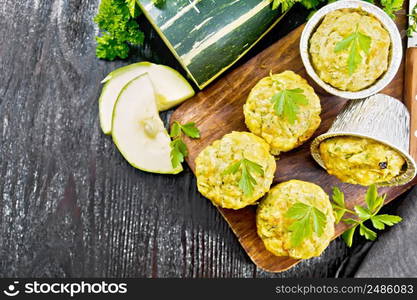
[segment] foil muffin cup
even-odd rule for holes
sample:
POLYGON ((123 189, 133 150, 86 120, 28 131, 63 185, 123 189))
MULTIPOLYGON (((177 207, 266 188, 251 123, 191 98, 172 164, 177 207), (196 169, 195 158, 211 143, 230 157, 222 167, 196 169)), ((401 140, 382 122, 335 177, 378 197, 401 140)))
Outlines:
POLYGON ((396 25, 390 17, 380 8, 368 2, 355 0, 344 0, 335 2, 325 6, 316 12, 307 23, 302 33, 300 43, 300 51, 302 60, 308 75, 321 87, 330 94, 348 99, 361 99, 366 98, 377 93, 387 86, 394 78, 401 64, 403 51, 402 46, 402 40, 400 34, 396 25), (309 51, 309 42, 311 37, 326 15, 330 12, 345 8, 357 9, 359 8, 377 18, 388 32, 391 40, 390 59, 387 71, 372 85, 362 90, 354 92, 340 90, 323 81, 316 72, 311 62, 309 51))
POLYGON ((319 151, 320 143, 329 138, 340 136, 350 136, 370 139, 386 145, 397 151, 403 157, 406 162, 403 170, 400 174, 389 181, 377 184, 380 186, 393 186, 406 184, 412 180, 416 174, 416 164, 409 154, 410 116, 408 111, 402 102, 392 97, 382 94, 377 94, 366 99, 349 101, 336 118, 328 132, 316 137, 311 144, 311 152, 312 156, 321 167, 326 168, 319 151))

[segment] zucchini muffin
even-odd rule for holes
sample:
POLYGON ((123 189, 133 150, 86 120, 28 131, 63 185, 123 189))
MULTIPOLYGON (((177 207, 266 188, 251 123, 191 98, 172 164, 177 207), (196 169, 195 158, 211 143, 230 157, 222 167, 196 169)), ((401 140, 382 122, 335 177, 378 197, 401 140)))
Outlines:
POLYGON ((400 174, 405 163, 404 158, 396 151, 385 145, 370 139, 356 137, 342 136, 327 139, 320 143, 319 149, 320 154, 328 173, 335 176, 340 180, 347 183, 358 184, 365 186, 387 182, 400 174))
POLYGON ((257 210, 256 221, 258 234, 263 241, 267 250, 277 256, 289 256, 298 259, 307 259, 316 256, 320 256, 330 242, 334 234, 334 220, 333 210, 327 194, 319 186, 312 183, 296 180, 291 180, 279 184, 272 188, 264 199, 260 203, 257 210), (289 228, 296 220, 286 217, 287 212, 294 204, 299 202, 314 207, 321 211, 325 216, 325 226, 323 232, 320 236, 314 232, 308 237, 302 240, 300 244, 294 247, 291 242, 291 237, 292 233, 289 228))
POLYGON ((312 64, 319 77, 325 82, 340 90, 353 92, 362 90, 372 85, 387 71, 390 59, 391 38, 388 32, 377 18, 360 9, 339 9, 331 12, 325 16, 322 22, 312 36, 309 45, 309 52, 312 64), (340 51, 335 51, 336 44, 355 33, 358 32, 371 38, 370 43, 369 52, 367 55, 361 51, 362 60, 351 75, 348 66, 348 62, 351 46, 346 47, 340 51))
MULTIPOLYGON (((260 80, 251 91, 245 104, 243 109, 245 117, 245 123, 251 132, 261 137, 270 145, 272 154, 277 155, 281 152, 289 151, 300 145, 311 137, 320 124, 321 121, 320 116, 321 111, 320 100, 306 80, 292 71, 286 71, 279 74, 273 74, 260 80), (294 122, 290 122, 285 115, 286 108, 283 108, 284 114, 279 116, 275 110, 272 98, 282 91, 297 91, 306 98, 307 103, 296 105, 296 118, 294 122)), ((289 102, 293 100, 288 98, 289 102)))
POLYGON ((216 141, 211 145, 205 148, 198 156, 195 161, 197 182, 198 189, 202 195, 209 199, 216 206, 232 209, 240 209, 248 205, 254 204, 270 189, 276 168, 276 163, 274 158, 269 152, 269 145, 262 139, 248 132, 234 132, 225 135, 222 139, 216 141), (235 173, 225 171, 243 159, 248 160, 262 167, 262 172, 249 172, 254 180, 252 193, 248 194, 241 189, 239 182, 242 177, 243 169, 237 169, 235 173))

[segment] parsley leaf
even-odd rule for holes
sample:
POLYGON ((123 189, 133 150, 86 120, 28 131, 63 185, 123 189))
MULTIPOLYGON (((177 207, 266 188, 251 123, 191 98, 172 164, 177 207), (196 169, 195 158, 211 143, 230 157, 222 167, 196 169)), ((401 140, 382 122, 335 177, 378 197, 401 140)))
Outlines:
POLYGON ((166 1, 164 0, 152 0, 152 2, 156 7, 161 8, 164 6, 166 1))
POLYGON ((222 175, 234 174, 241 170, 241 175, 239 181, 239 187, 243 192, 245 196, 249 196, 253 194, 254 187, 257 183, 256 179, 252 175, 252 173, 257 173, 262 176, 264 176, 264 171, 262 166, 250 160, 243 158, 237 162, 232 164, 223 171, 222 175))
POLYGON ((361 52, 364 52, 367 56, 369 53, 371 42, 371 37, 364 34, 359 31, 358 25, 357 24, 355 32, 346 37, 342 40, 338 42, 335 46, 334 51, 337 53, 349 49, 349 53, 347 65, 348 67, 349 75, 353 74, 358 66, 362 61, 362 57, 361 52))
POLYGON ((136 17, 138 16, 138 8, 136 0, 125 0, 125 1, 128 6, 131 17, 135 18, 136 17))
POLYGON ((327 222, 325 214, 321 211, 315 207, 299 202, 297 202, 288 210, 285 216, 286 218, 295 219, 295 221, 288 227, 291 232, 291 243, 293 247, 297 247, 301 244, 303 240, 311 236, 313 232, 320 236, 322 235, 327 222))
POLYGON ((171 160, 173 168, 175 168, 179 167, 184 160, 185 157, 188 156, 188 151, 187 147, 183 141, 182 139, 178 138, 171 142, 171 160))
POLYGON ((296 2, 300 2, 300 0, 273 0, 272 5, 272 9, 274 10, 278 8, 281 4, 281 8, 282 12, 284 12, 290 9, 296 2))
POLYGON ((184 125, 181 125, 179 122, 175 121, 172 125, 170 133, 170 137, 174 139, 171 142, 171 160, 173 168, 177 168, 184 160, 188 155, 188 150, 186 145, 182 139, 182 135, 183 133, 187 136, 195 139, 200 137, 200 132, 195 123, 191 122, 184 125))
POLYGON ((343 233, 342 236, 343 240, 344 240, 348 247, 351 247, 353 243, 353 237, 357 226, 354 226, 343 233))
POLYGON ((94 19, 95 23, 97 23, 101 33, 96 39, 97 43, 96 52, 97 57, 103 59, 113 60, 117 57, 124 59, 129 55, 131 45, 139 45, 143 43, 144 39, 144 34, 140 30, 136 18, 140 12, 135 1, 133 0, 102 0, 100 4, 98 12, 94 19))
POLYGON ((335 214, 335 222, 336 224, 340 222, 343 216, 346 212, 344 196, 343 192, 337 187, 333 187, 333 191, 332 198, 333 202, 332 203, 333 210, 335 214))
POLYGON ((308 105, 308 100, 304 94, 303 95, 304 90, 298 88, 296 89, 285 89, 280 91, 271 98, 275 112, 279 116, 284 116, 290 124, 294 124, 296 119, 297 119, 297 115, 299 111, 299 105, 308 105))
POLYGON ((191 138, 198 139, 201 135, 199 130, 196 126, 196 122, 190 122, 184 125, 182 125, 176 121, 175 121, 172 126, 170 136, 174 138, 180 136, 182 132, 183 133, 187 136, 191 138))
POLYGON ((351 247, 353 240, 353 238, 356 228, 359 227, 359 234, 370 240, 375 240, 378 234, 364 225, 365 222, 370 221, 374 228, 380 230, 384 229, 386 225, 388 226, 392 226, 402 221, 402 218, 398 216, 385 214, 378 215, 378 213, 381 209, 385 201, 386 195, 379 195, 375 185, 371 185, 368 189, 365 195, 365 199, 366 207, 358 205, 354 206, 354 211, 347 209, 344 200, 344 194, 336 187, 333 188, 333 202, 332 204, 334 212, 336 216, 336 224, 341 220, 347 224, 352 225, 352 227, 342 234, 342 237, 348 246, 351 247), (351 218, 341 219, 346 212, 355 215, 357 219, 351 218))

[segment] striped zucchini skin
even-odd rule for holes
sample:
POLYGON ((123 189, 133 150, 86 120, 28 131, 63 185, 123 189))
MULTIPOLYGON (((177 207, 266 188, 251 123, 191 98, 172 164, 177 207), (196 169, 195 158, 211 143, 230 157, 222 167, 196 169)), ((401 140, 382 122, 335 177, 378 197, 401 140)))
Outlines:
POLYGON ((159 9, 152 4, 150 0, 137 0, 144 13, 164 40, 199 88, 203 88, 229 67, 248 51, 279 19, 283 15, 279 10, 271 10, 271 0, 168 0, 163 8, 159 9))

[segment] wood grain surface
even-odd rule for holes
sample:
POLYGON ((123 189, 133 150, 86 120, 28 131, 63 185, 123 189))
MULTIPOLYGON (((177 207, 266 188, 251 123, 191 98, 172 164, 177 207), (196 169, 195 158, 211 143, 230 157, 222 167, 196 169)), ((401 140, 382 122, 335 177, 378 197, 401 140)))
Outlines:
MULTIPOLYGON (((232 131, 247 131, 244 121, 242 107, 245 102, 250 91, 257 82, 271 72, 279 73, 289 69, 308 79, 299 52, 299 42, 303 26, 301 26, 274 44, 205 90, 201 92, 178 108, 173 114, 172 119, 183 123, 195 121, 202 134, 202 138, 197 140, 186 140, 190 155, 186 160, 194 171, 195 167, 194 160, 201 151, 215 140, 232 131)), ((365 188, 357 185, 345 184, 339 181, 336 177, 328 175, 326 171, 318 166, 311 157, 309 147, 311 143, 307 142, 302 146, 287 153, 282 153, 277 162, 277 170, 275 174, 274 183, 295 179, 313 182, 319 185, 330 195, 333 186, 339 186, 344 192, 348 207, 364 203, 365 188)), ((255 219, 256 207, 252 206, 239 210, 218 209, 229 224, 250 257, 258 267, 271 272, 285 271, 299 261, 288 257, 277 257, 266 250, 262 241, 257 235, 255 219)), ((310 80, 311 84, 319 94, 322 107, 322 123, 312 138, 326 132, 339 112, 345 104, 346 100, 327 94, 310 80)), ((401 100, 403 96, 403 80, 404 70, 403 63, 394 80, 382 92, 401 100)), ((387 203, 409 189, 416 181, 403 186, 380 189, 380 192, 387 193, 387 203)), ((348 227, 342 222, 335 226, 335 238, 344 232, 348 227)), ((397 19, 397 24, 400 30, 405 29, 405 18, 401 17, 397 19)))
MULTIPOLYGON (((351 276, 373 243, 356 236, 353 248, 348 249, 340 238, 334 241, 321 257, 302 262, 287 272, 276 274, 264 272, 253 264, 218 211, 197 192, 194 176, 189 168, 177 176, 154 175, 135 170, 120 155, 109 137, 104 136, 99 129, 97 99, 101 90, 100 82, 111 70, 137 61, 148 60, 180 68, 150 25, 142 17, 141 26, 146 34, 145 44, 127 61, 105 62, 96 59, 94 36, 98 30, 92 21, 100 0, 0 0, 0 277, 257 277, 320 277, 351 276)), ((244 59, 250 58, 304 21, 307 13, 298 6, 244 59)), ((397 200, 390 205, 388 212, 395 212, 397 200)), ((169 112, 162 115, 165 121, 171 116, 169 112)))

